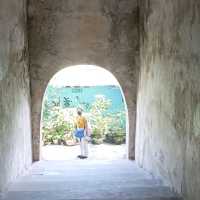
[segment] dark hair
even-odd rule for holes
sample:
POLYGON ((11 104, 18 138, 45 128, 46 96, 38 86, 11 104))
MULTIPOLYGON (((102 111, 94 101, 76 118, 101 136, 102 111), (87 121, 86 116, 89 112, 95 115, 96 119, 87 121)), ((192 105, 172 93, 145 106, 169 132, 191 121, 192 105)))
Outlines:
POLYGON ((80 111, 79 109, 77 112, 78 115, 81 115, 82 113, 81 109, 80 111))

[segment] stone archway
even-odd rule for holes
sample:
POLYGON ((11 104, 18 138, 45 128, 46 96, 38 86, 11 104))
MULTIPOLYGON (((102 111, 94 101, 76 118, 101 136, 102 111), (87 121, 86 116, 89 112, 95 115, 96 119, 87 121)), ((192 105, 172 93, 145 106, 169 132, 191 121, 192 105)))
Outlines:
MULTIPOLYGON (((105 121, 108 122, 112 117, 112 124, 109 123, 111 127, 116 124, 113 120, 114 115, 118 113, 122 117, 120 121, 125 123, 122 124, 124 132, 126 139, 124 144, 118 145, 109 145, 104 142, 102 145, 96 147, 93 145, 90 147, 94 150, 90 152, 90 159, 120 159, 128 157, 128 147, 127 142, 129 134, 129 123, 128 110, 125 97, 122 89, 117 79, 108 71, 101 67, 92 65, 78 65, 76 66, 70 66, 65 68, 61 70, 52 77, 47 86, 45 92, 43 96, 43 100, 41 116, 41 123, 40 132, 42 140, 41 143, 42 143, 41 150, 42 159, 47 160, 51 160, 58 159, 58 155, 61 160, 69 159, 73 159, 75 149, 74 146, 69 149, 71 147, 64 147, 52 146, 46 143, 47 138, 44 133, 43 124, 45 125, 47 119, 47 115, 51 116, 48 105, 47 108, 44 104, 53 105, 49 102, 56 101, 55 96, 59 99, 59 106, 65 114, 65 119, 68 119, 66 122, 71 123, 69 119, 71 118, 72 118, 74 108, 79 104, 79 106, 83 107, 84 113, 87 117, 90 122, 90 126, 92 129, 93 122, 90 121, 92 112, 91 108, 96 98, 103 95, 105 98, 106 102, 110 100, 109 113, 113 116, 105 121), (67 106, 64 102, 64 96, 70 100, 69 104, 67 106), (78 87, 79 90, 73 89, 78 87), (61 88, 58 90, 55 88, 61 88), (49 113, 45 115, 44 113, 49 113), (62 92, 60 93, 60 89, 62 92)), ((92 119, 94 119, 96 115, 92 115, 92 119)), ((69 141, 73 143, 75 141, 69 141)))
MULTIPOLYGON (((43 97, 44 94, 49 81, 59 70, 64 69, 59 67, 58 68, 54 68, 51 73, 47 73, 49 74, 48 76, 44 76, 44 80, 34 80, 32 79, 31 85, 32 93, 31 91, 32 97, 32 130, 33 160, 36 161, 40 160, 41 151, 41 140, 40 129, 40 125, 43 97)), ((127 76, 122 74, 118 73, 113 73, 110 68, 106 67, 102 67, 105 69, 110 71, 116 78, 118 80, 122 90, 122 94, 123 94, 127 105, 128 115, 128 120, 129 128, 128 126, 127 145, 128 149, 127 150, 129 159, 134 159, 135 153, 135 115, 136 115, 134 107, 136 106, 134 101, 130 101, 130 99, 134 99, 132 91, 131 93, 131 86, 134 84, 129 80, 127 80, 127 76)))
POLYGON ((30 0, 28 9, 29 13, 28 19, 29 21, 29 44, 31 87, 32 109, 32 124, 33 146, 33 160, 39 160, 40 156, 39 150, 40 148, 40 123, 42 100, 43 95, 48 82, 53 75, 60 70, 68 66, 72 66, 84 64, 100 66, 111 72, 119 82, 123 90, 126 100, 129 113, 129 154, 130 159, 135 159, 135 138, 136 116, 136 102, 139 65, 139 26, 138 21, 139 13, 137 1, 105 1, 99 0, 84 2, 86 1, 78 0, 74 4, 74 0, 66 1, 38 1, 36 5, 35 0, 30 0))

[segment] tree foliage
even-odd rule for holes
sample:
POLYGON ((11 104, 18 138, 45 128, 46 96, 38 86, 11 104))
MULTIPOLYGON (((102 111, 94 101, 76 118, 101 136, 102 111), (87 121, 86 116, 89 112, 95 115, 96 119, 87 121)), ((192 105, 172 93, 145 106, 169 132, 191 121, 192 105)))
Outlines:
MULTIPOLYGON (((86 114, 88 121, 91 126, 92 132, 92 143, 96 144, 100 144, 104 142, 104 141, 115 144, 120 144, 125 142, 125 137, 126 133, 125 126, 126 121, 125 118, 125 113, 126 112, 122 111, 112 114, 108 112, 109 109, 112 104, 111 100, 106 98, 102 95, 97 95, 94 102, 92 105, 87 105, 86 114)), ((68 140, 75 140, 73 135, 74 129, 73 119, 76 114, 76 109, 70 111, 70 98, 65 98, 66 102, 65 107, 67 108, 63 108, 57 104, 48 101, 48 99, 45 99, 43 107, 43 115, 42 128, 43 140, 45 144, 62 144, 60 143, 66 144, 68 140), (68 118, 65 117, 66 111, 68 114, 68 118)))

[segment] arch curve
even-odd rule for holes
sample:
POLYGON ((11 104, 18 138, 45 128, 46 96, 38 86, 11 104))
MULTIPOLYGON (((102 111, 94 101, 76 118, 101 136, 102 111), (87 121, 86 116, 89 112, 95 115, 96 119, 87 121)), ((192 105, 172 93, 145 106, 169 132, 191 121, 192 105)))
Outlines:
POLYGON ((51 68, 54 70, 50 70, 38 80, 38 77, 36 80, 32 75, 31 86, 32 108, 32 137, 33 157, 33 161, 37 161, 41 159, 41 143, 40 126, 41 120, 42 114, 41 116, 43 98, 46 88, 52 77, 61 71, 61 70, 74 67, 83 65, 84 66, 94 66, 111 74, 116 79, 119 84, 121 92, 122 95, 125 103, 127 116, 126 115, 127 123, 127 139, 126 137, 127 145, 127 155, 129 159, 134 159, 135 153, 135 123, 133 123, 135 120, 135 106, 133 101, 130 101, 130 99, 133 99, 132 93, 131 90, 132 90, 131 86, 133 85, 130 80, 126 80, 126 78, 123 74, 116 71, 109 67, 104 66, 104 67, 97 65, 79 64, 77 65, 69 65, 67 66, 61 65, 57 67, 51 68))

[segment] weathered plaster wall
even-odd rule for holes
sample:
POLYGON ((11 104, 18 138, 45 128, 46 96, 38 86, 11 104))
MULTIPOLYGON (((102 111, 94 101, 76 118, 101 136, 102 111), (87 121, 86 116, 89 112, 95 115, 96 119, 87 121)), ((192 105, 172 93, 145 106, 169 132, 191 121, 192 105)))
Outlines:
POLYGON ((199 200, 200 196, 200 97, 200 2, 195 0, 140 0, 141 8, 140 28, 141 34, 141 68, 139 86, 137 114, 136 160, 140 165, 156 174, 160 176, 177 191, 183 195, 188 200, 199 200))
POLYGON ((25 0, 2 0, 0 4, 0 192, 5 189, 8 183, 14 180, 16 176, 20 174, 30 166, 32 160, 31 145, 30 106, 30 94, 27 58, 27 45, 26 22, 26 4, 25 0))
POLYGON ((139 46, 138 23, 138 9, 137 0, 87 0, 87 2, 82 0, 49 0, 45 1, 41 0, 30 0, 29 7, 29 37, 31 76, 32 115, 33 125, 33 150, 34 160, 39 160, 40 132, 40 123, 42 99, 47 83, 57 71, 66 67, 79 64, 93 64, 104 68, 113 73, 120 83, 124 92, 129 112, 130 133, 129 136, 129 157, 134 158, 135 121, 136 107, 136 97, 139 60, 139 46))

